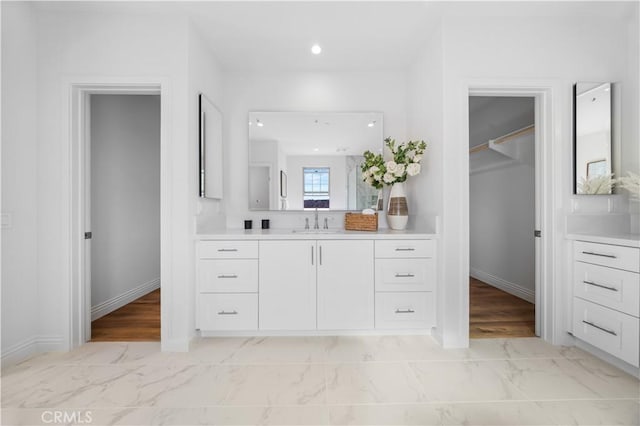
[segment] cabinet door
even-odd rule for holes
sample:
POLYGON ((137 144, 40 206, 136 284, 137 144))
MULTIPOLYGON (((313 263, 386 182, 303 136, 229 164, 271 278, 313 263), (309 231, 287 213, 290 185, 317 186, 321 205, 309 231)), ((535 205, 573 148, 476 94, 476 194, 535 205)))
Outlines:
POLYGON ((260 241, 259 274, 259 328, 263 330, 316 330, 316 242, 310 240, 290 241, 260 241))
POLYGON ((328 241, 318 241, 318 328, 326 330, 339 330, 370 329, 374 328, 374 258, 373 241, 343 241, 332 240, 328 241))

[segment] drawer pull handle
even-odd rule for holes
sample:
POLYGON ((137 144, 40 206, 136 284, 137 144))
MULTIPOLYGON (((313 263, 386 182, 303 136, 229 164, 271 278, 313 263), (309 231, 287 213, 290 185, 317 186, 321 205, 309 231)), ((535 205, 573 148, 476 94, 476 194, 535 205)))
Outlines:
POLYGON ((415 277, 415 275, 410 273, 403 274, 401 273, 396 273, 395 276, 397 278, 411 278, 415 277))
POLYGON ((218 312, 218 315, 236 315, 239 313, 235 310, 231 311, 223 311, 225 310, 218 312))
POLYGON ((583 280, 583 283, 593 286, 616 292, 620 291, 617 288, 613 287, 607 286, 593 282, 589 281, 583 280))
POLYGON ((415 251, 415 248, 396 248, 395 251, 415 251))
POLYGON ((593 323, 585 320, 582 321, 582 322, 588 325, 598 329, 614 336, 617 336, 617 332, 616 334, 614 331, 604 328, 593 323))
POLYGON ((594 252, 582 251, 583 254, 597 256, 609 258, 615 259, 618 258, 614 255, 598 253, 594 252))
POLYGON ((217 252, 236 252, 239 250, 235 248, 222 248, 217 250, 219 251, 217 252))
POLYGON ((398 314, 410 314, 415 313, 415 311, 411 309, 396 309, 395 313, 398 314))
POLYGON ((217 276, 219 277, 217 278, 226 279, 233 279, 238 278, 238 275, 234 274, 222 274, 217 276))

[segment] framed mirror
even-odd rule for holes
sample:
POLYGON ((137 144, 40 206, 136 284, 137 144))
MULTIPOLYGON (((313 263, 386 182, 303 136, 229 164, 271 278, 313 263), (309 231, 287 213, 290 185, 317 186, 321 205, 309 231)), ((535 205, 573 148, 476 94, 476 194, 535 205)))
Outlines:
POLYGON ((612 152, 612 90, 611 83, 582 83, 574 84, 574 194, 611 194, 612 152))
POLYGON ((249 180, 249 210, 303 210, 308 209, 341 210, 360 210, 377 205, 378 191, 362 181, 360 166, 364 160, 363 153, 367 150, 381 153, 383 146, 383 114, 376 112, 353 113, 342 112, 249 112, 249 158, 248 168, 249 180))
POLYGON ((214 104, 204 95, 200 93, 199 98, 199 196, 203 198, 222 199, 223 185, 222 131, 222 114, 214 104))

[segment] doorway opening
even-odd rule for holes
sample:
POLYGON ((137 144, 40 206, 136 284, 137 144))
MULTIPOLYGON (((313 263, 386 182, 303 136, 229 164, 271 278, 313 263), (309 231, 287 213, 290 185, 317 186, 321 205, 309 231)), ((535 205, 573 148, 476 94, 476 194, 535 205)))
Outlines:
POLYGON ((535 234, 539 228, 538 217, 536 174, 538 167, 536 160, 536 98, 532 96, 487 96, 470 94, 469 100, 469 338, 482 338, 534 337, 538 334, 536 328, 536 299, 538 283, 537 268, 537 246, 535 234))
POLYGON ((70 349, 96 339, 92 337, 92 321, 115 319, 107 329, 124 324, 128 326, 124 335, 102 336, 103 340, 166 340, 168 307, 165 298, 160 298, 160 287, 165 291, 170 283, 168 253, 171 225, 169 156, 167 86, 166 81, 150 82, 124 78, 117 81, 104 82, 99 79, 87 78, 85 82, 69 82, 70 106, 69 148, 70 152, 70 249, 71 256, 70 319, 70 349), (152 326, 131 313, 132 309, 140 314, 140 307, 149 309, 152 326), (93 116, 101 109, 99 99, 105 100, 109 111, 101 122, 93 116), (99 282, 113 284, 115 289, 96 288, 99 282), (144 328, 153 328, 153 337, 146 336, 144 328), (96 191, 92 183, 103 187, 96 191), (135 250, 145 252, 139 257, 135 250))
POLYGON ((90 281, 91 341, 160 341, 160 100, 160 96, 151 94, 89 94, 88 108, 87 173, 88 201, 85 205, 90 233, 90 281))

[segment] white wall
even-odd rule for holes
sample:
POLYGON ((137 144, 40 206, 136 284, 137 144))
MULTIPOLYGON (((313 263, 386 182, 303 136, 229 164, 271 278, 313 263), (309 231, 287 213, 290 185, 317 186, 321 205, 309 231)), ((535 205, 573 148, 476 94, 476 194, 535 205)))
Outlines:
POLYGON ((162 344, 164 349, 186 349, 193 319, 189 297, 193 298, 193 218, 196 202, 197 138, 192 140, 187 118, 197 106, 197 98, 187 96, 187 22, 185 18, 156 16, 150 13, 143 16, 115 14, 104 12, 72 12, 55 10, 50 12, 40 12, 38 22, 38 84, 39 90, 38 113, 38 210, 44 213, 38 216, 38 260, 40 333, 58 341, 60 350, 68 347, 70 315, 69 293, 71 276, 70 263, 70 189, 69 126, 70 84, 76 82, 114 82, 149 81, 163 84, 162 108, 164 132, 162 136, 168 154, 162 160, 162 181, 169 195, 162 200, 164 234, 162 238, 162 344))
POLYGON ((12 224, 2 230, 2 304, 1 308, 2 318, 1 342, 3 362, 27 356, 34 351, 41 342, 38 338, 38 303, 37 274, 38 267, 37 250, 38 238, 36 230, 37 218, 37 173, 34 166, 37 155, 37 105, 38 101, 36 72, 37 68, 37 25, 32 3, 5 3, 0 4, 2 15, 1 27, 2 79, 2 212, 12 224))
MULTIPOLYGON (((533 81, 552 90, 551 108, 553 119, 551 134, 552 154, 546 159, 554 161, 546 178, 553 181, 552 204, 545 207, 556 220, 555 228, 542 230, 556 253, 563 252, 564 243, 560 224, 564 224, 563 207, 571 196, 571 86, 576 81, 623 81, 627 78, 626 67, 626 27, 617 20, 600 17, 577 16, 563 19, 541 16, 529 16, 465 17, 453 15, 444 19, 444 138, 447 142, 444 146, 444 195, 443 212, 443 228, 442 239, 444 259, 445 306, 450 307, 445 314, 445 334, 451 333, 451 345, 465 345, 468 332, 467 317, 460 314, 468 309, 468 255, 465 238, 468 231, 465 200, 468 196, 467 163, 463 160, 468 141, 466 126, 461 126, 468 111, 466 87, 475 82, 492 83, 506 86, 511 81, 515 85, 533 81)), ((567 341, 565 321, 567 292, 563 285, 566 281, 563 260, 554 264, 552 290, 556 296, 554 305, 558 320, 551 335, 547 337, 558 343, 567 341)))
MULTIPOLYGON (((271 218, 273 227, 304 226, 304 215, 272 212, 248 212, 247 160, 248 156, 248 111, 349 111, 354 112, 371 111, 384 112, 384 135, 393 137, 398 140, 404 140, 406 124, 406 95, 405 74, 401 72, 320 72, 244 73, 234 72, 225 74, 225 97, 227 101, 225 157, 225 164, 229 165, 224 191, 227 209, 227 227, 241 229, 244 219, 271 218)), ((287 176, 290 182, 294 178, 287 176)))
MULTIPOLYGON (((442 215, 443 193, 443 177, 444 169, 443 156, 444 144, 443 111, 442 107, 444 93, 443 88, 444 46, 442 26, 433 29, 428 41, 416 55, 416 63, 408 70, 407 83, 407 139, 416 140, 426 140, 427 149, 423 158, 421 172, 418 176, 408 179, 407 188, 409 211, 421 216, 442 215)), ((436 327, 433 335, 445 344, 445 310, 449 309, 446 304, 444 287, 448 284, 443 281, 442 243, 438 242, 438 281, 436 311, 436 327)), ((455 305, 452 309, 459 312, 455 305)))
MULTIPOLYGON (((91 310, 99 309, 101 305, 112 302, 108 309, 100 309, 95 319, 108 313, 123 304, 113 302, 131 293, 138 297, 159 286, 160 278, 160 95, 91 95, 91 229, 92 233, 91 250, 91 310)), ((124 303, 130 302, 129 296, 124 303)))

